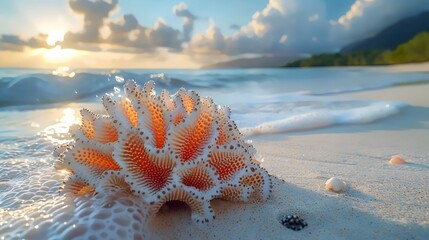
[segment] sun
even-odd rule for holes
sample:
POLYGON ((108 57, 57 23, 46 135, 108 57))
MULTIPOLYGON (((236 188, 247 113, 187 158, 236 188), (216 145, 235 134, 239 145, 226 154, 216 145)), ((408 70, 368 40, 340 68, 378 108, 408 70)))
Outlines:
POLYGON ((49 33, 47 38, 46 39, 46 43, 51 46, 54 46, 58 43, 56 42, 60 42, 64 41, 64 36, 65 32, 61 30, 57 30, 49 33))
POLYGON ((76 50, 70 49, 61 49, 63 48, 59 45, 58 45, 54 47, 54 48, 46 50, 46 51, 44 54, 45 59, 47 62, 56 63, 63 63, 69 61, 72 57, 76 55, 76 50))
POLYGON ((69 61, 72 57, 76 55, 77 51, 72 49, 63 49, 60 44, 63 40, 64 42, 64 37, 65 31, 60 30, 56 30, 49 33, 47 38, 46 41, 47 44, 53 47, 53 48, 45 50, 43 54, 46 61, 52 63, 63 63, 69 61))

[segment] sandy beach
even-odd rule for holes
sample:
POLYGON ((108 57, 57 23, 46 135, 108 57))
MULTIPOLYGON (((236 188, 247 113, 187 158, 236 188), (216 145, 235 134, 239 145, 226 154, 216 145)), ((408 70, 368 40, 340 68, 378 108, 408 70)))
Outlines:
POLYGON ((429 67, 429 63, 427 62, 424 62, 420 63, 414 63, 404 64, 400 64, 388 66, 381 67, 383 68, 391 71, 398 72, 428 72, 429 67))
POLYGON ((238 204, 217 200, 213 205, 218 217, 204 229, 199 229, 191 222, 189 209, 175 208, 160 213, 149 222, 156 239, 347 239, 424 239, 429 233, 429 108, 427 97, 429 85, 415 85, 340 95, 343 97, 384 100, 398 100, 409 104, 398 116, 365 125, 341 126, 304 132, 252 137, 254 145, 258 151, 264 158, 263 166, 275 177, 273 193, 270 199, 264 204, 238 204), (286 228, 279 223, 281 216, 295 214, 307 221, 309 226, 300 231, 293 231, 286 228), (334 176, 346 181, 347 188, 344 193, 333 193, 324 188, 325 181, 334 176), (400 165, 393 165, 388 163, 392 155, 401 155, 408 163, 400 165))

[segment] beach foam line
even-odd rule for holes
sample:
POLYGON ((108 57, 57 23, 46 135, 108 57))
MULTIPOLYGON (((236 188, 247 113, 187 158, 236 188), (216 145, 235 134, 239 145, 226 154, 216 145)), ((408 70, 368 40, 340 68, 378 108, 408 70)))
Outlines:
POLYGON ((401 108, 407 106, 405 103, 389 101, 382 101, 378 102, 371 102, 367 105, 354 108, 333 110, 332 109, 314 110, 289 116, 285 118, 277 120, 265 122, 253 127, 249 127, 241 128, 240 131, 247 136, 288 132, 295 132, 329 127, 337 125, 356 124, 364 124, 374 122, 400 113, 401 108))

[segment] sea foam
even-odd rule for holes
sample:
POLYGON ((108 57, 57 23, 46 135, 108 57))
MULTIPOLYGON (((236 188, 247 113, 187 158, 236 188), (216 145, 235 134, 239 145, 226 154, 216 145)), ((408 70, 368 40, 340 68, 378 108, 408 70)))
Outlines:
POLYGON ((307 112, 299 113, 287 116, 287 117, 271 121, 267 121, 253 127, 247 127, 240 129, 244 134, 248 136, 254 135, 301 131, 328 127, 336 125, 357 124, 364 124, 373 122, 399 113, 401 108, 405 107, 406 104, 398 102, 379 101, 381 102, 371 102, 366 104, 368 105, 353 108, 339 109, 314 109, 307 112))

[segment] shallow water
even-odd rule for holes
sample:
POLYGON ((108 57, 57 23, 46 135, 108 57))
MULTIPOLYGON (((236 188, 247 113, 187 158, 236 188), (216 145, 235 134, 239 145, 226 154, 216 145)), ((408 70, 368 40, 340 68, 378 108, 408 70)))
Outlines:
POLYGON ((429 80, 429 75, 422 73, 398 73, 388 72, 382 68, 324 68, 322 69, 246 69, 224 70, 133 70, 121 71, 99 70, 81 70, 65 74, 53 75, 49 70, 15 69, 0 69, 0 237, 7 239, 42 239, 71 238, 74 234, 91 231, 80 227, 86 220, 92 223, 89 228, 99 228, 98 235, 102 237, 103 229, 114 227, 118 237, 131 236, 142 229, 132 228, 132 222, 122 225, 113 225, 112 211, 129 211, 137 213, 134 222, 144 219, 137 203, 130 199, 115 207, 95 205, 90 201, 78 200, 73 201, 57 194, 57 190, 66 174, 52 168, 54 158, 50 155, 54 146, 69 141, 68 129, 71 125, 79 122, 79 110, 84 107, 102 113, 100 98, 106 92, 116 95, 122 95, 123 91, 121 86, 124 80, 133 79, 141 84, 149 80, 154 80, 157 84, 157 90, 165 88, 174 93, 180 87, 196 90, 200 95, 213 97, 217 104, 230 106, 235 120, 244 133, 249 135, 278 133, 353 124, 365 124, 399 114, 406 104, 394 101, 368 101, 338 98, 335 94, 345 92, 394 87, 394 85, 424 80, 429 80), (111 223, 101 224, 104 215, 111 223), (84 208, 91 208, 94 213, 87 213, 84 208))

